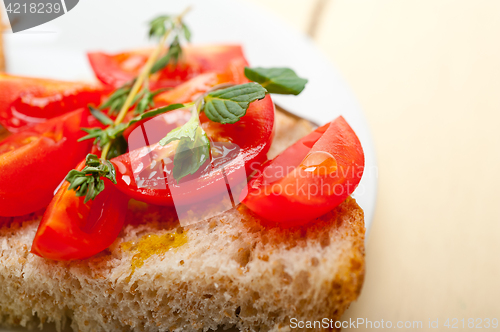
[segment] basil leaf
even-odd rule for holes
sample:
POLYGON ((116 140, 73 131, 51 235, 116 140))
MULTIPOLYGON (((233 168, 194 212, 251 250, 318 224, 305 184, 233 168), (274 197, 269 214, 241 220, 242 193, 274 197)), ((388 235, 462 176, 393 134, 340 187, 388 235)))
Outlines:
POLYGON ((188 122, 182 126, 174 129, 168 133, 166 137, 160 140, 159 144, 163 146, 173 141, 179 141, 174 157, 174 165, 172 174, 177 183, 184 177, 190 174, 194 174, 209 158, 210 154, 210 142, 204 130, 201 128, 197 111, 188 122))
POLYGON ((105 125, 113 125, 114 121, 105 114, 99 110, 91 106, 89 106, 89 109, 92 115, 101 123, 105 125))
POLYGON ((173 141, 177 140, 181 140, 184 138, 190 139, 189 140, 194 142, 195 138, 197 129, 199 126, 199 121, 197 116, 192 116, 189 121, 182 126, 176 128, 171 131, 161 140, 160 140, 159 144, 163 146, 173 141))
POLYGON ((247 83, 215 91, 208 94, 205 98, 204 112, 210 120, 224 124, 228 123, 231 124, 239 121, 241 117, 245 115, 249 105, 252 101, 263 99, 266 94, 266 90, 261 85, 254 83, 247 83))
POLYGON ((210 141, 200 125, 195 128, 193 140, 191 137, 182 137, 177 147, 173 162, 174 165, 172 174, 177 183, 187 175, 196 173, 201 166, 209 159, 210 153, 210 141))
POLYGON ((245 75, 249 80, 261 84, 270 93, 299 95, 303 90, 308 80, 298 77, 296 73, 292 69, 286 68, 253 68, 245 67, 245 75))

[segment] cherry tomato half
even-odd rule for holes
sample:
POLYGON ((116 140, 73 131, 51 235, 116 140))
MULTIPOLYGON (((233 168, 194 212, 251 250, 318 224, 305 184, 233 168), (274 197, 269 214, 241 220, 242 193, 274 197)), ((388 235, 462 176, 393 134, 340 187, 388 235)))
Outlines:
MULTIPOLYGON (((178 184, 172 177, 173 157, 175 150, 175 144, 169 144, 164 147, 145 140, 150 136, 142 133, 149 132, 147 121, 130 134, 128 141, 131 152, 112 159, 117 172, 117 188, 132 198, 148 203, 160 205, 172 205, 174 201, 171 190, 171 185, 175 191, 182 186, 182 193, 176 194, 176 204, 181 201, 186 204, 191 204, 204 199, 214 194, 214 188, 227 188, 220 183, 238 176, 244 168, 245 174, 243 180, 259 165, 265 160, 272 138, 274 122, 274 106, 268 94, 264 99, 251 103, 245 116, 239 121, 234 124, 219 124, 211 121, 203 114, 199 117, 203 128, 212 142, 212 156, 211 163, 205 165, 194 175, 181 180, 182 185, 178 184), (139 142, 134 150, 131 146, 131 141, 139 142), (224 176, 220 171, 223 166, 224 176)), ((163 115, 168 117, 170 113, 163 115)))
MULTIPOLYGON (((247 66, 248 64, 243 54, 241 46, 237 45, 208 45, 206 46, 189 46, 183 47, 183 57, 176 66, 168 66, 156 74, 151 77, 150 82, 151 89, 155 89, 167 87, 174 87, 185 81, 203 73, 209 72, 228 73, 234 72, 235 75, 239 75, 239 81, 244 79, 243 71, 234 68, 247 66)), ((88 58, 96 76, 100 81, 106 85, 117 88, 128 82, 137 76, 140 70, 147 60, 152 50, 136 50, 115 54, 108 54, 100 52, 88 53, 88 58)))
MULTIPOLYGON (((42 219, 32 245, 31 252, 42 257, 54 260, 81 260, 92 256, 106 249, 115 241, 123 226, 127 211, 128 198, 116 189, 110 180, 105 179, 105 189, 93 200, 84 203, 84 197, 77 197, 74 190, 68 190, 69 182, 65 181, 51 202, 42 219)), ((82 169, 85 162, 82 162, 77 169, 82 169)))
POLYGON ((304 224, 328 212, 347 198, 358 185, 364 170, 364 155, 359 139, 343 117, 339 117, 332 122, 317 129, 313 132, 300 140, 272 160, 264 164, 255 174, 249 182, 248 194, 242 201, 250 210, 272 222, 278 223, 282 228, 304 224))
POLYGON ((104 95, 110 89, 83 83, 70 82, 14 76, 0 73, 0 123, 11 132, 18 132, 21 128, 46 121, 46 120, 91 104, 98 105, 104 95))
POLYGON ((90 140, 80 142, 76 141, 85 134, 80 127, 94 127, 99 125, 86 109, 80 109, 24 129, 0 142, 0 216, 17 216, 31 213, 48 205, 54 195, 54 191, 68 173, 90 150, 92 144, 90 140))

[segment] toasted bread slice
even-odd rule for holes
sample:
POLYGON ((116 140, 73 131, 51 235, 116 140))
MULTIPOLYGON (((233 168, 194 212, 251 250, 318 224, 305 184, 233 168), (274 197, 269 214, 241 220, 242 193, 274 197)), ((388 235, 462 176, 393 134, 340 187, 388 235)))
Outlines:
MULTIPOLYGON (((0 325, 19 325, 31 327, 53 321, 59 329, 69 322, 75 331, 205 331, 222 327, 236 326, 242 331, 289 331, 291 318, 310 321, 326 318, 337 320, 360 292, 364 275, 364 229, 363 212, 353 198, 348 198, 343 204, 304 227, 293 229, 263 227, 258 218, 241 205, 207 221, 181 228, 170 208, 149 206, 135 201, 131 202, 126 225, 121 235, 109 249, 87 260, 70 262, 50 261, 28 253, 40 219, 40 213, 8 220, 8 224, 0 229, 0 325)), ((274 154, 300 137, 290 137, 289 126, 298 127, 288 116, 278 115, 276 139, 274 154)))

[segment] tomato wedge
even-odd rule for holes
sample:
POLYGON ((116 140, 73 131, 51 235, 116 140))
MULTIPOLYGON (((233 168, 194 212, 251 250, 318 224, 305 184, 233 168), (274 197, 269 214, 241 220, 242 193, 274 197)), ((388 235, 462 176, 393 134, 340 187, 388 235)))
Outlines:
MULTIPOLYGON (((243 71, 236 69, 248 65, 240 45, 210 45, 208 46, 189 46, 183 47, 184 57, 176 66, 169 66, 159 72, 151 77, 150 82, 151 89, 155 89, 167 87, 174 87, 185 81, 194 77, 202 73, 210 72, 227 73, 239 76, 238 81, 244 80, 243 71)), ((146 62, 151 50, 137 50, 135 51, 126 52, 115 54, 108 54, 100 52, 96 52, 88 53, 88 58, 96 76, 100 81, 106 85, 117 88, 128 82, 137 76, 142 67, 146 62)))
MULTIPOLYGON (((45 258, 55 260, 79 260, 88 258, 106 249, 115 241, 123 226, 127 211, 128 198, 116 189, 112 183, 106 179, 105 188, 95 199, 84 203, 84 197, 77 197, 74 190, 68 190, 69 182, 65 181, 51 202, 42 219, 32 245, 31 252, 45 258)), ((85 161, 78 166, 80 170, 84 167, 85 161)))
POLYGON ((242 201, 248 208, 260 216, 283 227, 288 227, 302 225, 328 212, 347 198, 358 185, 364 170, 364 155, 359 139, 343 117, 339 117, 332 122, 319 128, 297 142, 271 161, 265 163, 251 179, 248 188, 248 194, 242 201))
MULTIPOLYGON (((182 181, 182 193, 176 195, 176 202, 182 202, 189 204, 205 199, 221 188, 226 188, 225 184, 221 185, 225 179, 218 170, 224 167, 225 177, 231 181, 231 177, 244 169, 247 177, 257 165, 265 161, 272 137, 274 122, 274 107, 271 98, 268 94, 264 99, 251 103, 245 116, 239 121, 234 124, 223 124, 212 122, 203 114, 199 117, 203 128, 212 142, 212 158, 211 163, 194 175, 186 177, 186 181, 182 181)), ((145 122, 128 136, 130 152, 112 160, 117 172, 117 188, 132 198, 148 203, 160 205, 174 205, 171 189, 178 190, 179 186, 172 177, 171 172, 173 165, 172 159, 175 148, 170 144, 165 147, 152 143, 165 136, 166 131, 151 130, 148 126, 149 122, 145 122)), ((168 117, 170 113, 166 113, 163 117, 168 117)))
POLYGON ((83 83, 70 82, 15 76, 0 73, 0 123, 11 132, 18 132, 21 128, 43 122, 49 119, 91 104, 99 105, 102 98, 110 89, 83 83))
POLYGON ((99 126, 97 122, 86 109, 79 109, 28 128, 10 136, 0 142, 0 216, 17 216, 31 213, 48 205, 54 195, 54 191, 68 173, 91 149, 92 141, 77 142, 85 133, 79 128, 99 126))

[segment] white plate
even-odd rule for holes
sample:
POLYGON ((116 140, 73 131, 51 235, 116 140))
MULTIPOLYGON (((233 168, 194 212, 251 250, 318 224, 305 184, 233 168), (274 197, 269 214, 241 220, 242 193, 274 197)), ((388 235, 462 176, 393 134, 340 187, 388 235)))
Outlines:
POLYGON ((151 18, 163 13, 178 13, 191 4, 192 10, 185 18, 193 33, 193 43, 238 43, 243 45, 249 62, 254 66, 285 66, 293 68, 300 76, 308 78, 310 83, 299 97, 285 96, 273 96, 274 100, 285 108, 300 116, 321 124, 327 123, 339 115, 343 115, 359 136, 365 153, 366 167, 361 183, 353 195, 365 212, 365 221, 368 230, 372 222, 377 192, 377 169, 374 148, 366 121, 354 96, 333 65, 318 50, 308 37, 288 26, 277 18, 248 3, 231 0, 194 0, 190 1, 144 0, 86 0, 80 2, 74 9, 56 20, 23 32, 5 35, 6 52, 8 72, 21 75, 47 77, 62 79, 94 79, 84 53, 89 50, 117 51, 152 45, 146 37, 147 23, 151 18))

